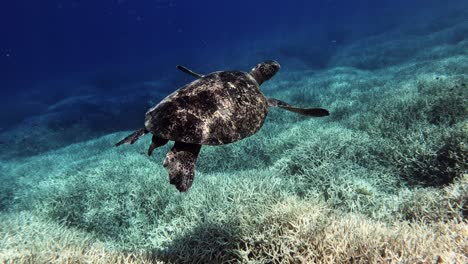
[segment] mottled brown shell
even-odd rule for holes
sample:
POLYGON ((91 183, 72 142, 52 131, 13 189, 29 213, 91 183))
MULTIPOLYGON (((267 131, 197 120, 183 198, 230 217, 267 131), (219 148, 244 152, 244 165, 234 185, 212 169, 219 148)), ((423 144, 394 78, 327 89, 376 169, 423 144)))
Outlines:
POLYGON ((267 100, 259 89, 259 85, 252 76, 247 73, 238 71, 223 71, 209 74, 186 85, 168 96, 146 113, 145 128, 160 138, 188 143, 211 145, 220 145, 234 142, 254 134, 261 128, 266 117, 268 108, 267 100))

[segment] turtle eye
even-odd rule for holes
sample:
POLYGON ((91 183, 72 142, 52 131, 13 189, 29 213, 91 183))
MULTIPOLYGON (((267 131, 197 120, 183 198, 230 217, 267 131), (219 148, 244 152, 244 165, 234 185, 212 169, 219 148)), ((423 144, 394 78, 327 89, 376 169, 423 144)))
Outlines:
POLYGON ((272 64, 268 64, 266 63, 262 65, 261 69, 262 75, 263 75, 268 79, 269 79, 274 76, 279 69, 276 66, 275 68, 276 64, 270 63, 272 64))
POLYGON ((268 67, 265 67, 262 69, 262 73, 263 75, 268 77, 272 75, 272 71, 270 67, 266 66, 268 67))

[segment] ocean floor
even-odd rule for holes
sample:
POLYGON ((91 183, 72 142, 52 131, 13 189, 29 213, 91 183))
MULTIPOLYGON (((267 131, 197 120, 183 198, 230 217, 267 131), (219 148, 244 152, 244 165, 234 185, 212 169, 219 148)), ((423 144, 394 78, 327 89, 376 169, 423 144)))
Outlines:
POLYGON ((113 132, 119 124, 115 119, 105 119, 107 128, 96 132, 91 129, 110 113, 118 117, 143 99, 142 107, 146 108, 153 103, 145 92, 132 98, 123 97, 104 100, 93 97, 73 97, 53 106, 44 115, 29 119, 13 129, 1 131, 0 138, 0 263, 339 263, 468 263, 468 171, 468 23, 461 22, 426 34, 396 32, 392 35, 378 36, 352 43, 340 49, 331 59, 329 69, 317 71, 282 71, 262 87, 265 94, 296 105, 328 108, 332 114, 327 118, 311 119, 277 109, 271 109, 264 126, 259 133, 240 142, 218 147, 204 146, 197 163, 196 179, 188 193, 179 193, 168 181, 167 173, 161 165, 171 144, 156 150, 152 157, 145 155, 150 141, 149 135, 133 145, 114 148, 114 144, 131 131, 113 132), (97 116, 82 117, 83 122, 75 122, 74 104, 89 105, 89 113, 102 113, 97 116), (51 116, 65 116, 57 125, 46 120, 51 116))

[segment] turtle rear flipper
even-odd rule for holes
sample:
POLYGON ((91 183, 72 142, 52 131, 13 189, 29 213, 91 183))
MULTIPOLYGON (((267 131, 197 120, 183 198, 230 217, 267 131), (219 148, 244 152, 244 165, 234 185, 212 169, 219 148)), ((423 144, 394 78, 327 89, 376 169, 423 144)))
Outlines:
POLYGON ((116 142, 115 146, 119 146, 123 144, 131 144, 135 143, 138 139, 147 134, 149 131, 146 130, 146 128, 142 128, 140 129, 139 129, 134 132, 117 143, 116 142))
POLYGON ((190 188, 192 184, 194 179, 195 169, 195 163, 201 148, 201 145, 197 144, 193 144, 180 142, 176 142, 171 150, 167 155, 163 165, 165 167, 169 174, 170 183, 176 186, 177 189, 181 192, 186 192, 190 188))
POLYGON ((204 75, 197 73, 194 72, 186 67, 181 65, 177 65, 176 67, 183 72, 188 74, 197 78, 203 78, 204 76, 204 75))
POLYGON ((321 108, 303 108, 292 106, 287 103, 277 99, 272 98, 268 98, 268 105, 270 106, 277 107, 293 112, 303 115, 314 117, 322 117, 327 116, 330 114, 328 110, 321 108))
POLYGON ((155 149, 166 144, 168 141, 169 140, 158 137, 155 135, 153 135, 152 139, 152 143, 151 143, 149 148, 148 151, 148 156, 151 156, 154 150, 155 149))

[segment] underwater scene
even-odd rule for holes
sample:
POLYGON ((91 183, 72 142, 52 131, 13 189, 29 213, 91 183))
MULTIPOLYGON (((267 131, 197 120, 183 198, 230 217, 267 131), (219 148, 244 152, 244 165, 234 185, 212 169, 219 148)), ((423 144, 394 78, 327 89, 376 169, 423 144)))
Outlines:
POLYGON ((468 263, 468 1, 464 0, 328 0, 320 1, 108 0, 21 0, 1 2, 0 14, 0 263, 397 263, 468 263))

